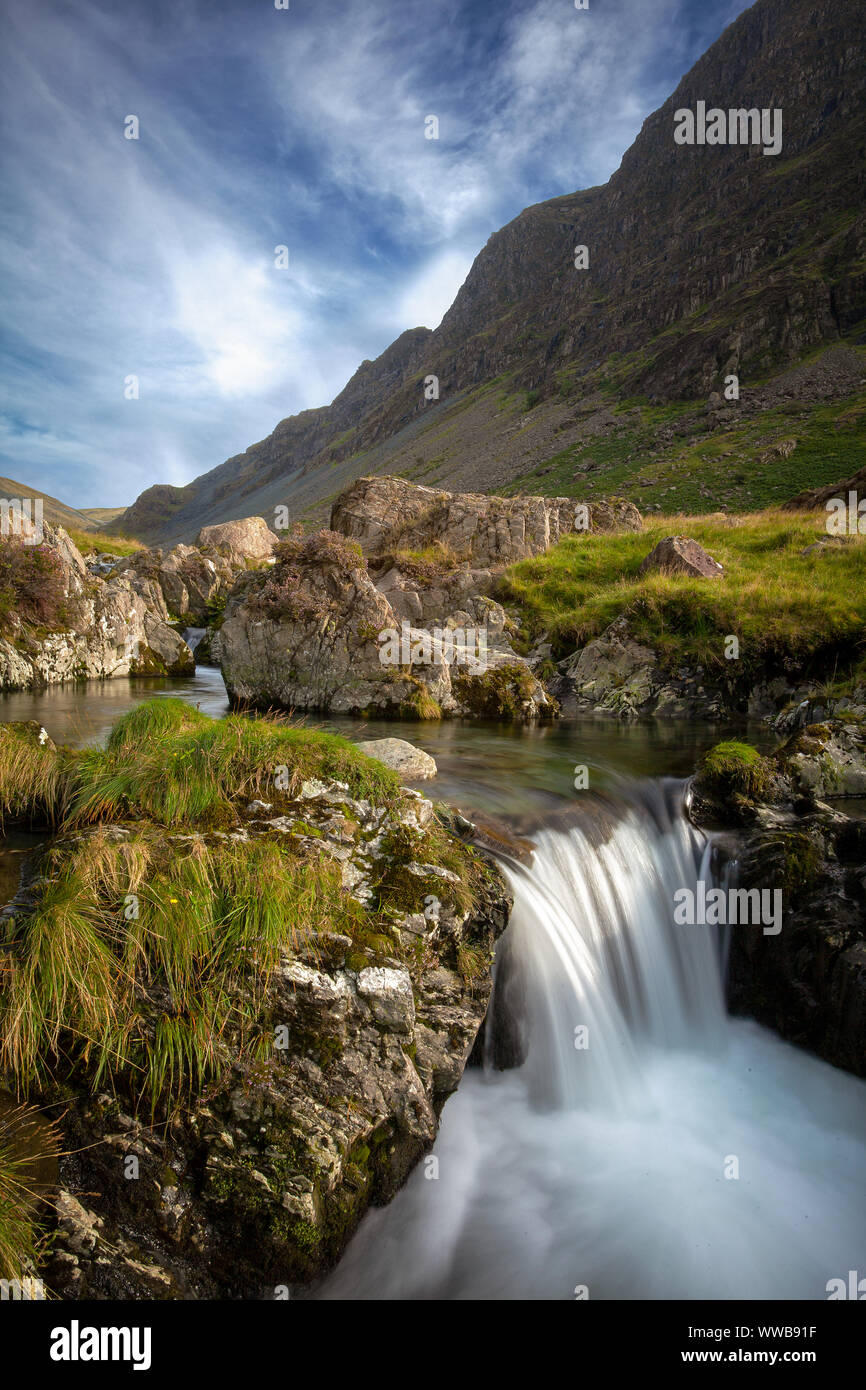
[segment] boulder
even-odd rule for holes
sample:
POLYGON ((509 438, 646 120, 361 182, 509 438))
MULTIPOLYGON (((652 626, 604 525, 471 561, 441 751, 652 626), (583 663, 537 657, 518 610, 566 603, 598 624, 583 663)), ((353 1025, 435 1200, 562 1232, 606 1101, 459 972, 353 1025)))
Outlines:
POLYGON ((586 518, 581 511, 581 504, 572 499, 529 496, 507 498, 482 494, 456 494, 416 485, 398 477, 368 477, 357 480, 332 505, 330 529, 358 541, 366 555, 381 554, 393 549, 422 550, 439 542, 459 560, 478 568, 502 567, 544 552, 566 535, 586 531, 641 530, 641 515, 633 503, 620 499, 586 504, 586 518))
POLYGON ((666 537, 659 542, 641 564, 639 572, 643 574, 655 570, 686 574, 691 577, 708 578, 722 578, 724 573, 723 567, 710 556, 699 543, 692 539, 681 536, 666 537))
POLYGON ((253 516, 239 520, 204 527, 198 534, 196 544, 200 549, 213 550, 226 557, 232 564, 241 564, 246 561, 264 561, 270 557, 278 540, 277 536, 267 525, 262 516, 253 516))
POLYGON ((437 776, 437 766, 433 757, 409 742, 399 738, 389 737, 381 739, 363 742, 358 745, 359 749, 368 756, 376 759, 396 772, 402 780, 409 781, 426 780, 437 776))
POLYGON ((844 798, 866 793, 866 721, 849 718, 799 728, 778 750, 763 757, 728 756, 724 782, 713 785, 706 772, 712 751, 690 789, 689 814, 698 826, 714 832, 717 874, 730 863, 735 887, 781 894, 782 922, 779 934, 765 934, 762 925, 741 924, 731 929, 727 986, 730 1011, 754 1017, 799 1046, 811 1048, 832 1064, 866 1076, 866 931, 863 924, 866 895, 866 827, 861 817, 846 815, 844 798))
POLYGON ((467 635, 472 621, 418 627, 400 618, 372 578, 357 546, 333 532, 323 532, 282 551, 275 568, 242 577, 229 597, 220 634, 223 673, 231 697, 257 706, 351 713, 377 713, 414 718, 438 718, 443 714, 484 713, 485 717, 532 719, 552 714, 552 705, 526 663, 508 649, 488 643, 486 629, 467 635), (483 658, 476 662, 470 639, 485 644, 483 658))

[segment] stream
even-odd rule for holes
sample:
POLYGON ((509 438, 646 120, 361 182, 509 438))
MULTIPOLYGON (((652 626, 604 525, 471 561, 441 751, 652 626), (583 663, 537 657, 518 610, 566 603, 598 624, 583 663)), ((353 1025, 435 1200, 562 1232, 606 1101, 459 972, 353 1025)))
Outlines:
MULTIPOLYGON (((336 1271, 310 1296, 325 1299, 826 1299, 828 1280, 866 1269, 866 1084, 782 1041, 757 1023, 727 1017, 724 1005, 724 949, 716 928, 672 925, 673 892, 707 875, 705 842, 682 815, 683 783, 702 751, 730 732, 717 725, 662 725, 587 721, 530 729, 449 722, 420 725, 328 717, 305 721, 355 738, 406 737, 437 758, 436 795, 464 810, 503 817, 536 846, 530 865, 502 860, 516 900, 510 924, 497 949, 484 1068, 471 1068, 445 1106, 436 1145, 388 1207, 368 1212, 336 1271), (587 766, 590 791, 574 792, 574 767, 587 766), (506 1051, 520 1065, 496 1069, 506 1051)), ((216 716, 228 709, 220 671, 203 666, 190 678, 99 682, 0 696, 0 720, 38 718, 57 742, 100 744, 116 720, 142 699, 176 694, 216 716)), ((766 747, 774 741, 764 726, 735 731, 766 747)))

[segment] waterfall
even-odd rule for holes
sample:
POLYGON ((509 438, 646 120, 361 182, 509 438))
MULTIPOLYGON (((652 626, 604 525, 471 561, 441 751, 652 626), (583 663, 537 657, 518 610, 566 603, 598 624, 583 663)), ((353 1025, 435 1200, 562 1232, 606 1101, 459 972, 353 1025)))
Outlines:
MULTIPOLYGON (((522 1001, 516 1023, 529 1091, 535 1102, 563 1109, 586 1103, 630 1106, 643 1084, 642 1059, 649 1045, 715 1047, 722 1045, 725 1018, 718 933, 713 927, 675 927, 672 921, 674 894, 679 887, 695 888, 699 875, 710 873, 703 840, 672 805, 680 784, 651 784, 635 789, 630 802, 614 808, 601 799, 589 798, 568 832, 544 828, 533 836, 537 848, 531 868, 507 862, 502 867, 514 891, 514 908, 495 976, 489 1030, 495 1039, 501 992, 509 1013, 509 983, 517 977, 522 1001)), ((495 1048, 488 1039, 487 1060, 495 1064, 495 1048)))
POLYGON ((866 1084, 790 1046, 753 1022, 726 1018, 723 991, 724 942, 717 927, 674 925, 674 892, 710 879, 712 851, 683 816, 681 783, 636 784, 618 797, 592 797, 534 830, 532 864, 502 863, 515 895, 512 917, 497 950, 493 993, 486 1023, 484 1071, 469 1070, 444 1110, 432 1164, 420 1165, 389 1207, 368 1214, 337 1270, 315 1296, 327 1298, 826 1298, 826 1282, 855 1268, 865 1273, 866 1084))

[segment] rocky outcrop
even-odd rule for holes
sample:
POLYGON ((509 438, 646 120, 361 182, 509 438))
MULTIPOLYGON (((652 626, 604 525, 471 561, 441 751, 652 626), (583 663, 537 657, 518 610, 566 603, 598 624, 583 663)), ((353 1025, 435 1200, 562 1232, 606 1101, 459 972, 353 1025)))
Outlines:
POLYGON ((130 574, 149 584, 161 593, 165 615, 189 625, 208 625, 218 613, 238 576, 250 568, 259 568, 271 562, 273 549, 278 539, 261 518, 255 517, 201 529, 194 545, 178 544, 166 553, 158 549, 138 552, 116 566, 113 573, 130 574))
POLYGON ((702 668, 679 668, 675 673, 665 670, 657 653, 632 635, 627 616, 618 617, 599 637, 557 664, 557 675, 548 683, 565 716, 592 713, 627 718, 649 715, 661 717, 719 719, 729 712, 725 694, 708 680, 702 668))
POLYGON ((641 574, 657 571, 684 575, 695 578, 722 578, 724 574, 723 567, 711 557, 701 545, 692 539, 682 536, 673 536, 662 539, 642 562, 639 568, 641 574))
POLYGON ((866 496, 866 466, 848 477, 832 484, 813 489, 806 489, 782 505, 782 511, 811 511, 819 508, 826 509, 828 503, 840 498, 848 507, 849 493, 854 492, 860 501, 866 496))
POLYGON ((634 504, 618 499, 582 506, 571 499, 527 496, 506 498, 477 494, 454 494, 420 486, 395 477, 362 477, 337 499, 331 511, 330 529, 358 541, 366 556, 401 550, 423 550, 438 543, 445 546, 455 559, 477 568, 503 567, 546 551, 560 539, 575 532, 641 530, 641 516, 634 504))
POLYGON ((44 546, 57 560, 65 597, 61 629, 47 632, 12 613, 8 619, 6 637, 0 640, 0 689, 23 689, 81 679, 100 679, 139 674, 184 674, 194 670, 194 660, 188 646, 166 620, 168 616, 160 591, 146 574, 127 569, 102 581, 90 575, 80 553, 63 529, 46 527, 44 546))
MULTIPOLYGON (((354 713, 379 713, 414 718, 437 718, 442 715, 479 714, 483 717, 528 719, 551 716, 554 708, 538 680, 504 640, 505 618, 502 608, 482 595, 461 594, 464 609, 442 613, 432 627, 430 607, 419 596, 426 586, 418 579, 414 588, 396 583, 393 566, 385 576, 385 593, 366 565, 359 544, 331 531, 281 545, 273 571, 246 576, 238 582, 227 604, 220 639, 223 672, 231 698, 258 706, 354 713), (424 628, 400 616, 413 611, 428 620, 424 628), (401 595, 398 612, 389 601, 389 595, 401 595)), ((447 597, 454 591, 447 581, 441 591, 447 597)))
POLYGON ((691 816, 698 824, 715 830, 718 860, 734 865, 734 884, 743 889, 781 894, 782 924, 779 934, 766 934, 762 925, 739 924, 731 929, 727 994, 732 1011, 752 1015, 793 1042, 811 1048, 833 1064, 866 1076, 866 827, 861 819, 845 815, 845 796, 862 795, 866 776, 866 725, 838 721, 799 730, 770 757, 758 757, 745 745, 720 745, 721 759, 711 751, 691 787, 691 816))
MULTIPOLYGON (((431 802, 409 791, 399 811, 352 797, 344 784, 309 781, 290 805, 252 802, 230 833, 232 838, 282 837, 292 848, 339 865, 345 893, 357 903, 359 941, 329 931, 281 957, 267 988, 266 1019, 275 1045, 257 1065, 235 1063, 224 1078, 190 1099, 177 1099, 168 1123, 150 1123, 146 1106, 137 1115, 121 1095, 71 1082, 44 1094, 43 1103, 61 1115, 64 1139, 56 1230, 44 1275, 52 1291, 64 1298, 279 1298, 315 1278, 336 1261, 368 1205, 388 1201, 433 1142, 442 1105, 460 1081, 487 1008, 493 945, 506 926, 511 900, 495 867, 477 862, 469 907, 456 873, 426 859, 429 833, 439 833, 431 802), (374 911, 365 930, 362 918, 375 896, 375 911, 388 917, 388 937, 374 911)), ((141 1000, 145 1015, 172 1007, 156 990, 141 1000)))

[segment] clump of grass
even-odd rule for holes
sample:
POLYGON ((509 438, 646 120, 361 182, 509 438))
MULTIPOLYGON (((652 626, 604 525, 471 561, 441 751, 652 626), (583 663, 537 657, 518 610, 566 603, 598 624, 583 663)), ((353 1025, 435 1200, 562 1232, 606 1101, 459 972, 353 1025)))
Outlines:
POLYGON ((77 780, 67 818, 72 825, 141 814, 166 826, 217 826, 233 819, 233 806, 255 798, 273 800, 277 790, 295 796, 306 778, 345 782, 353 794, 391 805, 401 796, 399 778, 389 769, 359 752, 354 744, 334 734, 293 726, 279 717, 252 719, 237 714, 215 721, 179 700, 154 700, 139 706, 116 725, 106 750, 84 750, 77 762, 77 780))
POLYGON ((40 744, 37 727, 20 724, 0 724, 0 827, 5 820, 25 817, 53 822, 62 813, 67 785, 63 757, 52 745, 40 744))
POLYGON ((569 536, 545 554, 512 567, 501 580, 499 597, 518 607, 521 623, 534 633, 548 632, 558 658, 596 638, 617 617, 626 614, 634 637, 654 649, 667 669, 702 666, 710 675, 721 676, 733 685, 750 685, 769 672, 803 672, 840 660, 840 668, 861 657, 866 614, 866 571, 862 539, 807 555, 801 552, 825 535, 824 516, 771 511, 743 517, 671 517, 645 525, 641 533, 569 536), (674 574, 638 572, 641 562, 660 539, 682 533, 700 542, 724 568, 724 578, 712 582, 674 574), (726 658, 727 637, 739 638, 739 659, 726 658))
POLYGON ((771 779, 771 764, 752 746, 744 742, 732 740, 718 743, 704 755, 702 766, 702 774, 707 784, 728 795, 738 795, 751 799, 758 798, 766 792, 771 779))
POLYGON ((127 557, 145 548, 142 542, 133 539, 99 533, 86 532, 75 530, 66 530, 81 555, 107 554, 127 557))
POLYGON ((6 966, 0 988, 0 1062, 25 1089, 46 1079, 61 1059, 90 1073, 94 1086, 106 1077, 121 1080, 131 1094, 155 1102, 179 1095, 221 1072, 232 1058, 260 1056, 265 1001, 269 980, 282 952, 294 952, 324 930, 351 929, 356 906, 341 893, 338 867, 332 863, 293 863, 284 840, 267 839, 210 847, 199 837, 179 851, 152 826, 126 837, 100 830, 81 837, 73 847, 60 842, 49 853, 44 868, 49 880, 35 911, 7 926, 6 966))
POLYGON ((44 1122, 36 1109, 28 1105, 7 1104, 0 1096, 0 1279, 19 1280, 32 1275, 45 1244, 45 1237, 38 1220, 37 1211, 40 1194, 36 1177, 41 1164, 55 1158, 59 1147, 56 1129, 44 1122))
MULTIPOLYGON (((254 796, 275 803, 296 793, 305 778, 341 781, 356 795, 397 812, 405 797, 396 774, 337 736, 268 719, 211 719, 178 700, 156 700, 140 706, 117 725, 105 750, 58 751, 52 772, 11 775, 12 758, 0 783, 3 811, 46 806, 62 830, 59 838, 41 854, 39 898, 33 910, 5 920, 0 941, 0 1064, 24 1094, 60 1070, 82 1072, 94 1086, 113 1084, 133 1102, 167 1110, 205 1081, 222 1077, 232 1063, 251 1063, 273 1055, 267 987, 283 953, 317 954, 316 939, 334 931, 380 953, 393 951, 387 911, 397 906, 407 858, 453 867, 464 881, 448 887, 448 897, 469 906, 473 870, 469 853, 436 826, 422 833, 393 830, 393 856, 372 913, 343 890, 339 864, 278 831, 239 842, 211 830, 221 817, 232 818, 254 796)), ((2 733, 10 747, 33 749, 26 732, 8 725, 2 733)), ((417 886, 442 892, 442 881, 417 881, 417 886)))

